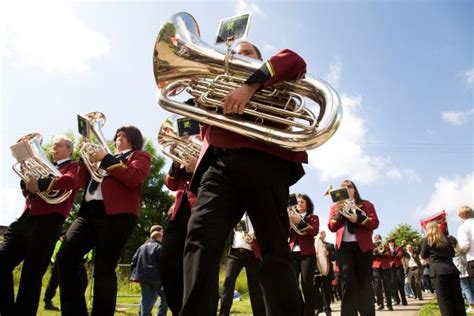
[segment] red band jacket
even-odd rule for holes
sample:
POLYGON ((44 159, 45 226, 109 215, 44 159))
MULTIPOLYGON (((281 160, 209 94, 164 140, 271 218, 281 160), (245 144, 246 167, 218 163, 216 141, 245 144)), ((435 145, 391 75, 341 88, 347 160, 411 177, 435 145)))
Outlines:
MULTIPOLYGON (((357 222, 355 224, 355 233, 360 249, 364 253, 373 249, 372 235, 374 230, 378 227, 379 221, 373 204, 369 201, 363 200, 361 205, 358 206, 365 212, 365 215, 359 213, 357 222)), ((329 230, 336 233, 336 246, 338 250, 341 246, 343 233, 346 228, 345 223, 346 219, 340 215, 336 216, 337 204, 333 204, 330 210, 329 217, 330 219, 328 225, 329 230)))
MULTIPOLYGON (((105 156, 101 163, 100 167, 110 174, 103 179, 101 185, 102 195, 107 215, 130 213, 138 216, 142 197, 142 186, 146 179, 150 173, 151 157, 146 151, 136 150, 129 154, 126 160, 123 162, 109 154, 105 156)), ((91 179, 89 172, 82 161, 79 172, 81 187, 86 189, 91 179)))
POLYGON ((176 168, 173 162, 169 171, 165 178, 164 182, 168 189, 172 191, 176 191, 176 198, 173 211, 171 217, 172 221, 175 217, 180 208, 184 197, 186 192, 186 194, 190 210, 192 208, 196 200, 196 196, 189 190, 188 191, 190 181, 192 177, 192 173, 187 173, 185 168, 176 168))
POLYGON ((78 174, 79 166, 79 162, 71 162, 70 160, 59 165, 59 171, 63 174, 58 177, 52 177, 42 178, 38 180, 38 186, 41 192, 49 192, 57 190, 72 190, 72 194, 64 201, 58 204, 49 204, 37 195, 30 192, 23 187, 24 183, 22 182, 22 189, 23 194, 26 198, 24 211, 29 211, 30 214, 35 215, 42 215, 54 213, 58 213, 66 217, 67 217, 73 204, 77 192, 79 188, 79 179, 78 174))
POLYGON ((313 214, 305 217, 305 222, 311 226, 311 229, 306 230, 307 234, 303 235, 297 234, 291 227, 290 234, 289 245, 291 251, 294 247, 297 241, 300 246, 302 255, 315 255, 314 236, 318 234, 319 230, 319 217, 313 214))

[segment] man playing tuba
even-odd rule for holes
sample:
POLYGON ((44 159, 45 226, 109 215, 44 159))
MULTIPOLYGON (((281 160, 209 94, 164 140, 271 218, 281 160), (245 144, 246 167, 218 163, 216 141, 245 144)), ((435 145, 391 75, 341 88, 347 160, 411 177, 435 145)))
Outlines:
POLYGON ((60 235, 64 221, 68 215, 79 187, 78 170, 79 166, 77 162, 72 162, 71 157, 73 150, 73 143, 65 137, 61 136, 54 139, 51 154, 56 166, 63 175, 57 176, 48 176, 21 182, 22 192, 26 199, 24 211, 20 218, 9 226, 4 237, 4 241, 0 248, 0 315, 4 316, 15 315, 36 316, 41 289, 42 279, 49 264, 56 242, 60 235), (49 192, 56 190, 73 190, 71 194, 62 202, 55 204, 49 204, 36 193, 49 192), (23 261, 23 265, 18 293, 14 301, 14 292, 12 270, 23 261))

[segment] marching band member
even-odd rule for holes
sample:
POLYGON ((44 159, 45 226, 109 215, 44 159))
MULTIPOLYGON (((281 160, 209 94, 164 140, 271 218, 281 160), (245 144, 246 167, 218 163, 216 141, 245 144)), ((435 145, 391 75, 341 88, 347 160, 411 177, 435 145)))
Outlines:
POLYGON ((89 250, 95 247, 94 269, 94 297, 91 315, 112 316, 115 310, 117 289, 117 281, 115 271, 116 266, 124 246, 135 228, 140 208, 143 184, 150 173, 151 156, 142 150, 144 140, 140 131, 134 126, 122 126, 115 132, 114 140, 118 153, 114 156, 103 151, 94 152, 90 158, 92 162, 100 162, 100 168, 109 172, 100 184, 92 179, 85 165, 81 163, 79 174, 82 186, 86 188, 83 200, 77 217, 68 230, 66 234, 58 254, 58 265, 62 315, 88 315, 86 302, 80 281, 74 267, 80 264, 83 257, 89 250))
POLYGON ((379 235, 374 235, 374 248, 373 252, 374 256, 372 265, 373 271, 374 280, 377 304, 378 306, 377 310, 384 310, 384 295, 386 300, 386 304, 389 311, 393 311, 392 303, 391 298, 391 290, 392 288, 391 283, 390 264, 391 258, 390 251, 387 245, 383 245, 382 241, 382 237, 379 235))
MULTIPOLYGON (((266 306, 266 313, 272 315, 300 315, 300 306, 295 269, 287 241, 289 228, 287 206, 289 186, 295 183, 304 173, 301 163, 307 163, 307 152, 294 152, 265 144, 227 130, 212 126, 204 126, 203 135, 203 144, 191 185, 192 192, 197 192, 197 199, 189 220, 184 257, 184 269, 185 273, 183 306, 180 315, 214 315, 217 310, 219 261, 227 237, 246 210, 253 224, 262 255, 261 279, 266 306)), ((284 50, 275 55, 249 77, 243 86, 230 92, 224 99, 224 115, 240 115, 254 93, 263 86, 268 87, 280 81, 295 79, 306 72, 306 65, 303 59, 290 50, 284 50)), ((261 58, 254 44, 242 42, 236 48, 239 53, 254 58, 261 58)))
MULTIPOLYGON (((335 274, 334 270, 333 263, 336 259, 336 252, 334 244, 325 241, 326 236, 326 232, 322 229, 317 236, 324 244, 324 247, 326 251, 326 255, 329 260, 329 271, 327 275, 315 276, 314 281, 317 293, 321 287, 321 291, 323 300, 322 306, 316 311, 319 313, 325 312, 326 316, 330 316, 332 312, 330 305, 332 301, 332 282, 335 278, 335 274)), ((316 246, 316 240, 315 243, 316 246)))
POLYGON ((397 246, 395 240, 391 239, 389 242, 389 248, 391 256, 391 271, 392 275, 391 279, 392 287, 392 296, 394 300, 394 305, 398 305, 402 302, 402 305, 407 305, 406 295, 404 289, 404 281, 405 277, 403 265, 402 261, 405 255, 404 252, 403 247, 397 246))
POLYGON ((184 245, 187 232, 187 227, 191 209, 195 201, 195 196, 189 189, 189 183, 192 177, 192 173, 196 164, 196 158, 187 154, 184 158, 189 162, 186 166, 182 165, 175 161, 172 163, 169 171, 165 178, 165 184, 169 190, 176 191, 176 199, 173 207, 168 225, 164 235, 160 258, 160 269, 161 279, 166 298, 167 298, 168 306, 174 315, 178 315, 182 305, 183 291, 183 259, 184 245))
POLYGON ((259 277, 259 272, 261 261, 260 252, 253 227, 247 213, 245 213, 239 223, 229 236, 231 246, 227 258, 226 276, 223 286, 221 297, 221 303, 219 315, 229 315, 233 300, 233 296, 236 280, 241 270, 245 267, 246 271, 248 289, 252 308, 253 315, 257 316, 262 315, 266 315, 264 302, 259 277), (241 224, 246 227, 240 228, 241 224))
POLYGON ((298 280, 301 273, 301 287, 303 291, 304 301, 304 310, 303 315, 309 315, 313 316, 317 307, 319 308, 322 304, 321 294, 316 289, 313 281, 316 264, 315 249, 314 244, 315 240, 314 236, 318 234, 319 230, 319 217, 314 214, 314 205, 308 195, 304 194, 298 194, 297 199, 297 213, 289 212, 289 219, 294 227, 298 227, 305 226, 304 230, 300 232, 296 232, 292 226, 290 233, 289 244, 295 264, 296 264, 297 278, 298 280))
POLYGON ((342 206, 340 203, 333 204, 330 210, 328 227, 332 232, 336 232, 336 237, 337 259, 340 270, 340 276, 342 295, 341 315, 356 315, 358 311, 363 315, 375 315, 374 300, 372 289, 372 263, 373 253, 372 232, 379 226, 379 221, 374 207, 372 203, 366 200, 362 200, 355 184, 350 180, 344 180, 340 185, 347 187, 350 198, 362 211, 357 210, 349 218, 344 217, 341 212, 342 206))
POLYGON ((75 196, 79 188, 79 181, 77 173, 79 168, 79 163, 70 161, 73 150, 73 143, 65 137, 61 136, 54 139, 51 153, 54 162, 62 175, 58 177, 43 177, 37 180, 32 180, 27 182, 21 181, 22 192, 26 199, 23 213, 20 218, 10 225, 5 233, 3 243, 0 247, 0 315, 4 316, 17 315, 36 315, 38 307, 43 276, 47 269, 57 241, 61 233, 63 224, 73 204, 75 196), (55 191, 53 190, 73 190, 71 195, 64 201, 58 204, 49 204, 34 193, 55 191), (23 263, 19 287, 15 302, 12 270, 23 261, 23 263))

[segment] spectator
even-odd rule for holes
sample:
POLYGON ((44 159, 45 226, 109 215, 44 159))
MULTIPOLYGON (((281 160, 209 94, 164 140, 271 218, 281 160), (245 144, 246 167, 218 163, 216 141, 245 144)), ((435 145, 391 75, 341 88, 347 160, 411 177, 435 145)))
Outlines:
POLYGON ((158 296, 160 296, 160 305, 158 313, 158 316, 166 316, 167 309, 168 309, 166 300, 162 288, 159 269, 159 257, 161 246, 161 242, 163 235, 162 229, 161 227, 152 231, 152 232, 149 240, 139 247, 132 259, 132 265, 131 263, 132 272, 130 280, 136 282, 140 282, 142 298, 139 309, 139 316, 151 316, 151 312, 158 296))

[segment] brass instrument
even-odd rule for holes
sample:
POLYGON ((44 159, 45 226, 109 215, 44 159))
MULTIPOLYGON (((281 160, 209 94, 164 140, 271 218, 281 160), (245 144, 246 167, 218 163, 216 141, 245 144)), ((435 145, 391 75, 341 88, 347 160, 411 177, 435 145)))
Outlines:
POLYGON ((94 143, 92 138, 89 135, 88 137, 84 136, 84 142, 80 150, 80 155, 92 178, 94 180, 97 182, 102 182, 103 178, 109 174, 106 170, 100 168, 100 162, 95 162, 93 163, 90 159, 90 155, 97 152, 105 151, 109 154, 113 154, 112 153, 108 146, 104 136, 100 128, 106 123, 106 118, 104 114, 100 112, 91 112, 84 115, 83 117, 87 119, 88 129, 92 133, 95 139, 99 143, 94 143))
POLYGON ((385 252, 385 247, 382 242, 383 241, 379 241, 381 240, 374 242, 374 250, 373 250, 375 255, 383 255, 385 252))
POLYGON ((227 53, 204 42, 200 38, 199 26, 190 14, 183 12, 174 15, 165 21, 158 34, 153 53, 153 62, 155 81, 160 90, 159 103, 165 110, 194 119, 202 123, 219 127, 263 142, 294 151, 302 151, 315 148, 323 144, 336 132, 342 117, 342 108, 339 96, 331 86, 322 80, 308 76, 303 79, 278 83, 274 88, 265 88, 256 93, 244 110, 244 114, 227 116, 222 113, 223 105, 222 98, 231 91, 241 86, 249 76, 261 67, 264 63, 258 60, 234 54, 229 49, 227 53), (178 94, 184 90, 195 98, 196 105, 189 105, 169 98, 178 94), (317 116, 309 109, 308 103, 316 108, 319 106, 319 112, 317 116))
POLYGON ((358 211, 364 214, 366 213, 361 209, 351 200, 350 200, 348 191, 346 187, 342 187, 334 190, 331 184, 324 194, 325 195, 330 195, 333 201, 334 202, 339 204, 340 208, 340 212, 344 217, 349 218, 358 211))
MULTIPOLYGON (((16 144, 10 147, 13 156, 18 162, 12 165, 12 169, 26 182, 33 180, 37 180, 42 177, 47 177, 51 176, 58 177, 62 175, 60 171, 49 161, 41 146, 42 140, 42 135, 38 133, 29 133, 18 140, 16 144)), ((41 192, 35 193, 42 199, 49 204, 59 204, 66 200, 71 194, 73 190, 55 190, 48 192, 41 192)))
POLYGON ((158 141, 162 147, 162 153, 176 162, 186 167, 190 162, 184 157, 190 156, 198 158, 202 145, 197 136, 188 136, 180 137, 178 134, 176 122, 176 118, 172 117, 168 117, 161 125, 158 135, 158 141))
MULTIPOLYGON (((297 224, 292 223, 291 219, 289 220, 290 226, 298 235, 305 235, 307 230, 311 228, 311 226, 302 220, 297 224), (301 222, 305 225, 304 226, 303 228, 298 228, 298 227, 301 222)), ((292 215, 300 217, 299 213, 297 209, 297 205, 292 205, 294 206, 289 206, 287 209, 289 215, 292 215)))
POLYGON ((245 220, 240 220, 237 224, 235 228, 235 231, 244 233, 243 234, 243 237, 244 241, 250 245, 252 245, 253 240, 255 239, 255 235, 254 232, 250 232, 249 228, 246 223, 245 220))

